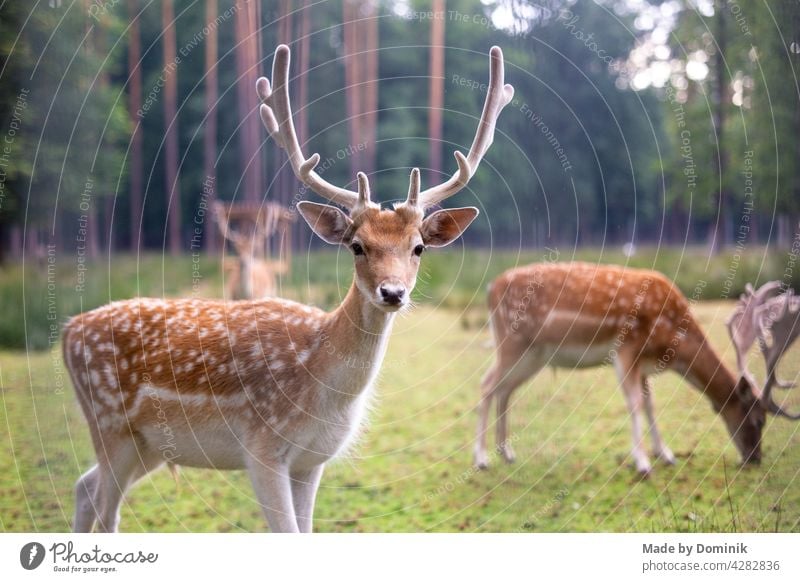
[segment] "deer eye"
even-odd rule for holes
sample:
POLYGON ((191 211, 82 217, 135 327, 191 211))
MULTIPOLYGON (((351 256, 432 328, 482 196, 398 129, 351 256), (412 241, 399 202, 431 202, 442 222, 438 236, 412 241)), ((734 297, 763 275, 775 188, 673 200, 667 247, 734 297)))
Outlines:
POLYGON ((353 243, 351 246, 351 249, 354 255, 356 256, 365 255, 364 250, 361 244, 357 243, 353 243))
POLYGON ((414 255, 420 257, 424 250, 425 250, 425 246, 421 244, 418 244, 414 249, 413 251, 414 255))

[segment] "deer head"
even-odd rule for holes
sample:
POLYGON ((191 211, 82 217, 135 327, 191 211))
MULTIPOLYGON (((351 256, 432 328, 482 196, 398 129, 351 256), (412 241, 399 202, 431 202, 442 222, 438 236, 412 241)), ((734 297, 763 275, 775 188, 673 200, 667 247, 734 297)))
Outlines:
POLYGON ((297 204, 298 211, 317 235, 327 243, 345 246, 353 253, 355 264, 355 282, 359 291, 372 305, 385 312, 396 311, 409 303, 409 296, 415 284, 421 255, 426 248, 446 246, 458 238, 479 213, 474 207, 439 210, 425 217, 426 210, 458 192, 466 186, 492 142, 497 118, 501 110, 511 101, 514 92, 512 86, 504 84, 504 65, 501 48, 494 46, 490 52, 490 82, 483 110, 474 140, 467 156, 455 151, 458 168, 451 178, 442 184, 420 191, 420 174, 417 168, 411 171, 410 185, 406 201, 384 211, 372 200, 367 176, 362 171, 357 174, 357 192, 332 185, 314 171, 321 158, 316 153, 307 158, 303 155, 293 123, 288 90, 290 51, 286 45, 280 45, 275 51, 271 85, 267 78, 258 79, 256 89, 262 101, 260 109, 261 118, 274 141, 287 152, 291 166, 298 179, 320 196, 345 208, 346 212, 334 206, 304 201, 297 204))

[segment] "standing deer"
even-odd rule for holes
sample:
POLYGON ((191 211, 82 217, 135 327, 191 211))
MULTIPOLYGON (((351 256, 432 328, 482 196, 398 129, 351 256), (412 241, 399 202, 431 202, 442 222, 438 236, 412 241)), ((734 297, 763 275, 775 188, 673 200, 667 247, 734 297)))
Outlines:
POLYGON ((647 476, 652 466, 642 444, 641 412, 646 415, 655 455, 667 463, 675 463, 674 455, 663 441, 656 424, 652 391, 647 376, 672 368, 707 396, 725 423, 744 462, 757 464, 761 456, 761 436, 766 411, 793 418, 772 401, 767 390, 760 400, 747 377, 734 374, 722 361, 691 314, 689 302, 669 280, 658 272, 576 262, 572 263, 542 263, 506 271, 492 283, 489 293, 490 314, 497 359, 482 380, 474 461, 479 468, 487 467, 486 434, 492 400, 497 399, 496 439, 499 452, 506 461, 513 462, 514 454, 507 437, 509 399, 516 388, 547 365, 566 368, 583 368, 613 363, 632 419, 632 454, 637 470, 647 476))
POLYGON ((216 203, 214 207, 215 218, 223 238, 231 243, 235 249, 237 257, 226 260, 223 266, 225 281, 224 298, 229 299, 261 299, 277 295, 276 277, 288 272, 288 263, 282 256, 277 262, 257 257, 256 248, 264 245, 264 241, 269 235, 267 228, 262 220, 256 220, 249 235, 232 227, 221 204, 216 203))
POLYGON ((458 238, 479 213, 475 208, 439 210, 425 217, 425 210, 456 194, 468 183, 493 140, 497 116, 513 96, 513 87, 504 84, 503 55, 497 46, 490 50, 490 84, 476 134, 467 157, 456 151, 458 170, 444 183, 420 192, 419 169, 412 170, 407 200, 386 211, 371 201, 367 177, 359 172, 357 192, 331 185, 314 171, 320 156, 304 157, 293 125, 288 88, 290 50, 283 44, 275 52, 273 67, 274 91, 265 77, 257 81, 261 117, 275 142, 286 151, 296 176, 317 194, 350 210, 348 214, 332 206, 303 201, 296 208, 320 238, 351 250, 356 268, 353 283, 342 304, 331 313, 278 298, 240 302, 140 299, 117 302, 77 316, 66 325, 63 337, 64 357, 91 434, 98 463, 77 481, 74 531, 90 531, 96 521, 101 531, 116 531, 122 495, 137 479, 164 464, 247 470, 272 532, 311 532, 315 497, 326 462, 346 449, 358 431, 379 370, 396 313, 408 305, 424 249, 445 246, 458 238))

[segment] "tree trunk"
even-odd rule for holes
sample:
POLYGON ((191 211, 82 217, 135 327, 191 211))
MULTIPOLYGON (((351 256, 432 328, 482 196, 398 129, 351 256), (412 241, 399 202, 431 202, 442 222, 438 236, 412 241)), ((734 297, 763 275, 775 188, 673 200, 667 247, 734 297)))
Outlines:
POLYGON ((180 253, 182 245, 180 239, 181 230, 180 221, 181 212, 180 203, 180 189, 178 167, 179 162, 178 143, 177 88, 176 39, 172 0, 163 0, 162 7, 162 25, 164 30, 163 43, 164 71, 164 121, 166 126, 165 133, 165 165, 166 191, 168 195, 168 229, 170 254, 176 255, 180 253))
MULTIPOLYGON (((271 180, 273 192, 278 194, 274 198, 282 204, 289 205, 294 188, 298 186, 292 171, 288 165, 285 151, 273 144, 273 175, 271 180)), ((279 10, 278 43, 290 45, 292 39, 292 0, 281 0, 279 10)), ((290 90, 290 100, 292 94, 290 90)))
POLYGON ((345 57, 344 61, 345 71, 345 85, 346 111, 348 123, 348 144, 353 149, 350 159, 350 174, 354 180, 356 175, 362 168, 359 145, 362 141, 361 114, 363 110, 361 103, 361 91, 359 85, 361 80, 360 69, 360 60, 358 56, 358 24, 356 20, 358 16, 358 9, 356 3, 351 0, 343 0, 343 17, 345 57))
POLYGON ((243 185, 243 199, 254 203, 261 198, 260 193, 262 178, 262 168, 259 144, 260 121, 252 118, 257 114, 257 97, 254 89, 257 73, 258 29, 256 2, 241 0, 236 0, 237 9, 235 17, 236 59, 238 79, 237 86, 237 96, 239 115, 242 122, 239 131, 240 157, 242 165, 243 185))
POLYGON ((714 126, 718 150, 718 163, 714 167, 717 188, 712 194, 712 209, 716 210, 712 216, 708 235, 709 253, 713 255, 718 255, 723 245, 726 207, 725 181, 727 174, 727 156, 724 141, 724 128, 726 120, 727 94, 727 85, 725 73, 726 32, 724 10, 721 0, 716 0, 715 7, 717 29, 716 33, 717 51, 715 56, 716 98, 714 118, 714 126))
POLYGON ((364 164, 363 171, 370 175, 376 171, 377 144, 378 91, 379 65, 378 26, 379 22, 375 3, 369 3, 369 12, 365 24, 366 32, 364 36, 366 40, 365 53, 365 72, 364 97, 363 101, 365 108, 365 134, 364 139, 366 146, 362 160, 364 164))
POLYGON ((430 47, 431 55, 429 76, 430 80, 429 93, 429 112, 428 125, 429 147, 429 167, 432 174, 431 180, 435 181, 439 180, 442 168, 442 138, 444 95, 444 54, 445 32, 445 0, 434 0, 432 6, 433 18, 431 22, 431 36, 430 47))
POLYGON ((138 10, 139 6, 138 0, 127 0, 127 8, 130 21, 128 53, 128 67, 129 89, 128 101, 129 117, 134 130, 131 139, 130 178, 130 250, 135 252, 140 248, 141 244, 143 181, 143 137, 141 124, 138 113, 141 107, 142 92, 141 45, 138 10))
POLYGON ((206 0, 206 26, 209 31, 205 43, 205 101, 206 119, 204 135, 204 173, 203 200, 206 204, 206 212, 203 225, 204 248, 207 253, 213 253, 217 250, 216 229, 211 220, 208 210, 216 195, 216 149, 217 127, 216 105, 218 98, 217 60, 218 56, 217 47, 218 39, 216 27, 214 23, 218 13, 217 0, 206 0))

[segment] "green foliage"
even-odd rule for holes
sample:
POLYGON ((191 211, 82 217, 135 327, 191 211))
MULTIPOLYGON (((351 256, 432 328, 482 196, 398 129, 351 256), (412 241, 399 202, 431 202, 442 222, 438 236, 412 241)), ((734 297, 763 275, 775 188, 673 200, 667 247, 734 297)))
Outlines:
MULTIPOLYGON (((800 24, 800 4, 784 0, 773 3, 764 2, 746 3, 714 1, 711 14, 703 15, 690 2, 681 10, 670 41, 674 63, 681 63, 664 92, 665 130, 668 137, 664 160, 668 206, 671 211, 690 215, 697 225, 705 225, 717 216, 714 194, 723 191, 723 222, 732 226, 725 238, 729 241, 745 239, 760 227, 774 239, 775 213, 795 215, 800 211, 800 148, 796 137, 800 128, 798 113, 797 52, 792 52, 792 42, 797 48, 797 31, 800 24), (722 128, 722 140, 716 131, 715 117, 719 109, 718 56, 721 45, 723 49, 723 111, 726 121, 722 128), (708 76, 699 80, 690 80, 685 73, 685 65, 699 54, 709 68, 708 76), (717 175, 721 158, 727 165, 721 177, 717 175), (744 220, 740 217, 752 214, 752 218, 744 220)), ((690 236, 690 240, 702 239, 697 228, 690 236)))
POLYGON ((3 9, 2 55, 6 68, 3 73, 3 104, 6 135, 18 108, 19 128, 10 143, 11 180, 6 184, 15 219, 31 227, 51 227, 59 222, 63 213, 81 214, 81 195, 87 193, 92 205, 113 194, 124 175, 124 146, 129 130, 122 86, 112 82, 111 77, 121 74, 120 64, 125 55, 124 46, 119 44, 120 24, 109 12, 100 20, 91 19, 80 7, 65 10, 21 3, 5 3, 3 9))

